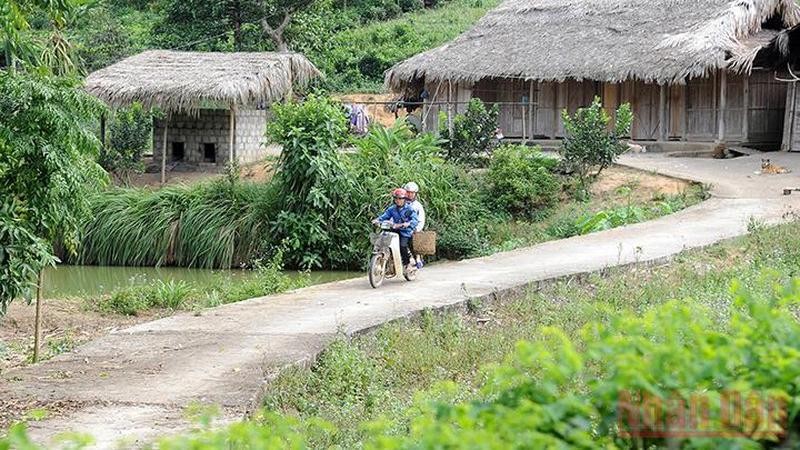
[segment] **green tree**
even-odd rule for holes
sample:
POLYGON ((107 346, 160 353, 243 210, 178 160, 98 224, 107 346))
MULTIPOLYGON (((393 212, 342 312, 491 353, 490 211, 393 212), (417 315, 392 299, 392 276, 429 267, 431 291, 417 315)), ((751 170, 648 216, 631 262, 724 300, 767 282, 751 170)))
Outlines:
POLYGON ((289 51, 289 46, 284 37, 287 28, 295 15, 303 10, 308 8, 314 4, 315 0, 263 0, 262 5, 264 14, 261 20, 261 24, 264 32, 274 43, 277 50, 281 52, 289 51))
POLYGON ((0 61, 0 67, 15 67, 21 65, 35 66, 45 68, 58 75, 62 75, 75 73, 80 65, 72 43, 67 39, 64 29, 84 11, 85 0, 4 0, 0 5, 0 44, 3 48, 3 57, 0 61), (28 19, 34 15, 45 17, 47 25, 47 33, 33 33, 28 19))
POLYGON ((274 119, 267 125, 267 135, 271 141, 282 144, 283 148, 276 175, 279 191, 278 214, 274 227, 277 237, 288 246, 287 261, 290 265, 304 268, 323 267, 333 248, 342 243, 334 240, 335 228, 340 222, 339 217, 343 212, 340 206, 349 200, 343 195, 351 190, 347 188, 348 177, 338 153, 340 145, 344 142, 347 132, 347 122, 342 108, 330 99, 311 95, 301 103, 275 104, 273 108, 274 119))
POLYGON ((603 170, 614 162, 619 155, 628 148, 621 138, 630 135, 632 120, 632 114, 630 105, 626 103, 617 109, 613 127, 610 126, 611 118, 602 106, 600 98, 596 96, 591 105, 587 107, 578 109, 573 116, 569 115, 565 109, 562 113, 566 135, 559 152, 567 169, 577 176, 580 190, 584 193, 591 178, 596 178, 603 170), (595 173, 591 174, 592 169, 596 169, 595 173))
POLYGON ((0 314, 14 298, 29 295, 39 272, 56 261, 53 250, 54 242, 62 243, 67 251, 74 252, 77 245, 78 226, 87 211, 86 190, 103 178, 103 171, 94 161, 100 143, 87 125, 103 110, 100 103, 78 89, 74 82, 18 72, 0 70, 0 183, 0 314))
POLYGON ((489 156, 495 145, 495 133, 498 127, 499 110, 497 105, 488 108, 480 99, 474 98, 469 102, 466 111, 462 114, 456 115, 450 127, 443 115, 440 121, 440 133, 444 141, 443 148, 445 158, 451 161, 471 166, 480 165, 483 159, 489 156))
POLYGON ((152 124, 152 113, 144 108, 139 104, 135 104, 128 108, 121 109, 115 112, 113 119, 110 123, 110 133, 109 143, 100 150, 99 164, 107 171, 114 174, 121 183, 129 184, 131 174, 144 171, 144 166, 141 160, 142 153, 148 148, 151 142, 152 124))

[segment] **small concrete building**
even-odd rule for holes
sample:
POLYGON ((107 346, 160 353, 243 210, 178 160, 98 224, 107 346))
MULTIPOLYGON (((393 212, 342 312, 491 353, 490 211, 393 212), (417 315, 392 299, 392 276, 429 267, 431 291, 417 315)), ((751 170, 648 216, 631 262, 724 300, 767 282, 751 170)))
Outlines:
POLYGON ((268 152, 264 134, 271 103, 291 98, 294 88, 304 86, 321 74, 314 65, 302 55, 295 53, 232 53, 186 52, 155 50, 136 55, 88 75, 85 89, 114 108, 127 106, 138 101, 146 108, 155 108, 163 112, 163 118, 153 121, 154 158, 161 166, 163 182, 166 176, 167 166, 180 162, 200 168, 216 169, 234 160, 240 163, 254 162, 262 158, 268 152))
POLYGON ((786 82, 786 67, 777 64, 777 54, 788 51, 780 36, 800 22, 800 7, 792 0, 507 0, 450 43, 417 55, 392 67, 386 74, 386 87, 411 99, 424 97, 423 122, 428 130, 436 130, 440 111, 450 117, 464 110, 472 97, 500 107, 500 127, 506 137, 528 140, 558 140, 565 135, 560 111, 573 112, 599 96, 610 111, 625 102, 630 103, 634 114, 632 139, 657 143, 711 143, 718 141, 767 149, 787 148, 784 134, 786 117, 793 118, 794 87, 786 82))

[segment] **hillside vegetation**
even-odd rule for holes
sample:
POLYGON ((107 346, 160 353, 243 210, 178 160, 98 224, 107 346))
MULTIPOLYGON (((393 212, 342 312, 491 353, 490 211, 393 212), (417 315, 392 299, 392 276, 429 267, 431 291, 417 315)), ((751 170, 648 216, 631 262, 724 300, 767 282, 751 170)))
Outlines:
MULTIPOLYGON (((491 8, 498 4, 500 0, 454 0, 423 9, 421 3, 408 1, 367 0, 344 2, 332 0, 320 0, 294 17, 286 32, 286 38, 291 49, 305 54, 326 74, 325 87, 338 92, 380 91, 384 71, 399 61, 447 42, 466 30, 491 8)), ((70 39, 80 57, 85 73, 96 70, 136 53, 153 48, 201 51, 270 51, 275 49, 274 43, 263 33, 260 23, 262 14, 259 1, 147 0, 128 1, 118 0, 98 0, 84 7, 70 28, 70 39)))

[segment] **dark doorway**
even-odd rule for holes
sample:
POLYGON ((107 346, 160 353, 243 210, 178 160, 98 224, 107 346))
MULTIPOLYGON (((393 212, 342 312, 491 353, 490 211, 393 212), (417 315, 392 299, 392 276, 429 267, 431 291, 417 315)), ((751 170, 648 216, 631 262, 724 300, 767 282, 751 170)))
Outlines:
POLYGON ((203 143, 203 150, 204 162, 212 163, 216 163, 216 144, 210 143, 203 143))
POLYGON ((172 142, 172 161, 183 161, 185 156, 185 144, 182 142, 172 142))

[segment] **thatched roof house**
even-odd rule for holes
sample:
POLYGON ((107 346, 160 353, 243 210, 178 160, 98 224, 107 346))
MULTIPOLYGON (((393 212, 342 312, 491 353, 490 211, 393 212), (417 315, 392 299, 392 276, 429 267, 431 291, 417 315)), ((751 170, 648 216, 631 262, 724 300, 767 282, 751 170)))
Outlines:
POLYGON ((161 162, 163 180, 165 176, 167 159, 175 163, 184 162, 199 166, 207 165, 220 166, 229 161, 250 162, 261 158, 266 150, 262 141, 270 103, 291 97, 294 87, 304 87, 313 79, 323 75, 304 55, 293 53, 216 53, 155 50, 136 55, 88 75, 85 84, 85 90, 116 108, 138 102, 147 108, 156 107, 167 114, 165 119, 154 122, 154 149, 160 149, 162 154, 154 156, 161 162), (217 157, 221 154, 228 153, 228 158, 217 157))
MULTIPOLYGON (((578 106, 597 95, 647 104, 640 109, 656 108, 655 114, 642 110, 639 119, 649 122, 639 133, 642 139, 685 139, 695 134, 708 139, 718 130, 690 130, 668 122, 670 118, 683 122, 688 109, 693 107, 685 92, 694 90, 694 109, 718 110, 727 103, 741 109, 746 81, 760 52, 774 43, 781 30, 800 24, 800 7, 792 0, 507 0, 480 20, 473 28, 447 44, 415 56, 394 66, 386 74, 386 85, 393 90, 413 93, 424 85, 433 94, 439 86, 441 102, 458 103, 478 91, 505 103, 519 102, 531 123, 505 127, 518 130, 520 135, 557 137, 561 131, 551 117, 548 123, 536 123, 536 110, 578 106), (707 99, 698 97, 701 90, 709 91, 707 99), (721 91, 727 74, 728 93, 721 91), (502 94, 510 90, 520 91, 510 96, 502 94), (651 123, 656 119, 660 113, 660 124, 651 123), (739 98, 728 98, 740 91, 739 98), (557 99, 559 93, 567 98, 557 99), (662 134, 652 132, 659 128, 662 134)), ((770 75, 759 75, 759 83, 769 84, 770 75)), ((776 92, 763 93, 769 97, 780 95, 780 88, 768 88, 776 92)), ((739 117, 737 126, 747 119, 739 117)))
POLYGON ((193 111, 209 104, 251 106, 270 103, 284 98, 296 86, 304 86, 311 80, 321 76, 320 72, 305 56, 295 53, 223 53, 152 50, 130 57, 108 67, 94 72, 87 77, 85 85, 86 90, 115 108, 137 102, 147 107, 157 107, 164 111, 193 111))

